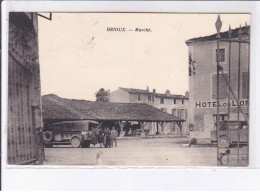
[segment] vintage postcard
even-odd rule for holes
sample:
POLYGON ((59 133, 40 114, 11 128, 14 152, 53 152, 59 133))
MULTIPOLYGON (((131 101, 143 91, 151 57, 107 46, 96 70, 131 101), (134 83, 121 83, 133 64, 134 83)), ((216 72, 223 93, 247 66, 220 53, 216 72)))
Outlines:
POLYGON ((9 12, 8 69, 8 101, 7 160, 9 165, 33 165, 56 166, 62 165, 103 166, 249 166, 249 114, 250 35, 250 14, 233 13, 227 14, 149 13, 101 13, 18 12, 9 12))

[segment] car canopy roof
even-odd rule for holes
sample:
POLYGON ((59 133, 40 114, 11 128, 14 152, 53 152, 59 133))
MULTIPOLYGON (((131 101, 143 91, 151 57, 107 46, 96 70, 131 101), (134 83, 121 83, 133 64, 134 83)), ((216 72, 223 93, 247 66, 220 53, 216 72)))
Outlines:
POLYGON ((82 131, 87 130, 85 131, 89 130, 89 125, 90 123, 96 125, 100 124, 99 123, 95 121, 89 120, 82 120, 78 121, 67 121, 56 123, 54 123, 51 127, 52 130, 58 130, 60 129, 66 131, 82 131))

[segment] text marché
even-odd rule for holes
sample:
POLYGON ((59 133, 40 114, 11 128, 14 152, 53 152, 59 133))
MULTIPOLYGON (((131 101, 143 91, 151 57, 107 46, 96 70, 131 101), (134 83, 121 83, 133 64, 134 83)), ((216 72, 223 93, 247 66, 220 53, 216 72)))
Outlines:
POLYGON ((122 27, 107 27, 107 31, 112 32, 125 32, 129 31, 132 32, 130 31, 139 32, 151 32, 151 28, 139 28, 129 29, 127 30, 126 28, 122 27))

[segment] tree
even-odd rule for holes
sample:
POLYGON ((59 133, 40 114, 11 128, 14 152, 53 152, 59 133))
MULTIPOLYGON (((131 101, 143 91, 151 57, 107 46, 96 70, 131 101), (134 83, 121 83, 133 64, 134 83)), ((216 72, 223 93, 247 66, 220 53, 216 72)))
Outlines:
POLYGON ((101 88, 96 94, 96 101, 108 102, 109 100, 109 95, 110 91, 108 90, 103 89, 105 88, 101 88))

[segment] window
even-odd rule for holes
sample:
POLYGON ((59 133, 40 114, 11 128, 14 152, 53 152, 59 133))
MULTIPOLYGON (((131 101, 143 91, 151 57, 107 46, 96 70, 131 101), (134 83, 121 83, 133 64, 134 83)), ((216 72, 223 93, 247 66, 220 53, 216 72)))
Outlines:
POLYGON ((184 109, 181 109, 181 117, 179 118, 185 119, 185 113, 184 109))
POLYGON ((185 110, 183 109, 179 109, 178 112, 178 117, 182 119, 185 119, 185 110))
POLYGON ((150 100, 152 99, 150 95, 148 97, 148 101, 152 101, 150 100))
MULTIPOLYGON (((219 117, 220 121, 227 121, 228 119, 228 114, 219 114, 219 117)), ((215 126, 216 128, 217 120, 217 115, 215 114, 213 114, 215 126)))
POLYGON ((245 98, 249 98, 249 73, 247 72, 243 72, 242 75, 242 97, 245 98))
POLYGON ((160 100, 160 104, 164 104, 164 98, 161 98, 160 100))
MULTIPOLYGON (((227 121, 228 119, 228 114, 219 114, 220 121, 227 121)), ((213 114, 215 123, 216 123, 217 118, 217 114, 213 114)))
POLYGON ((141 96, 142 95, 138 94, 138 101, 141 101, 141 96))
MULTIPOLYGON (((229 87, 225 80, 225 79, 228 80, 228 75, 226 74, 222 75, 221 73, 219 76, 219 98, 223 99, 228 97, 228 93, 229 87)), ((215 100, 217 97, 217 75, 213 75, 212 78, 212 84, 213 82, 212 91, 212 96, 215 100)))
POLYGON ((184 104, 184 100, 182 100, 182 104, 184 104))
MULTIPOLYGON (((224 62, 225 60, 225 49, 219 49, 219 62, 224 62)), ((216 63, 217 61, 217 48, 216 50, 216 63)))
POLYGON ((176 112, 177 114, 177 109, 172 109, 172 115, 177 116, 177 115, 176 112))
POLYGON ((162 108, 160 109, 164 112, 167 112, 167 108, 162 108))
POLYGON ((177 100, 175 99, 174 99, 174 103, 175 105, 177 100))

